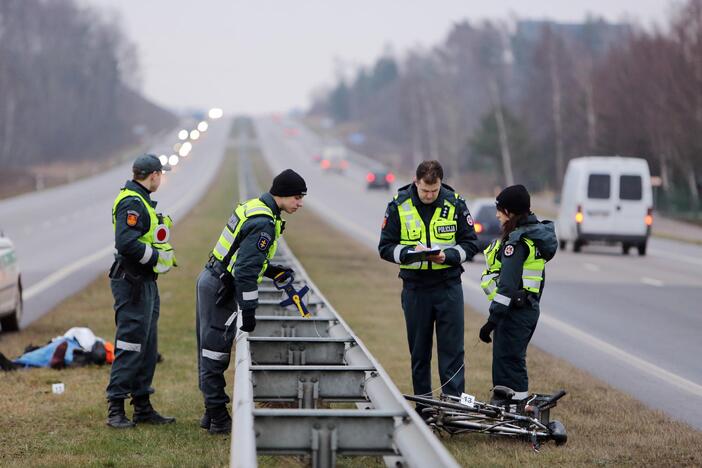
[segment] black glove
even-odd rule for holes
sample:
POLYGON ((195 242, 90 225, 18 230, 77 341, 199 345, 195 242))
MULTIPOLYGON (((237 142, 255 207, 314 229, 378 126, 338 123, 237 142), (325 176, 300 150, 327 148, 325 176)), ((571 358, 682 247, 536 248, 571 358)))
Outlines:
POLYGON ((496 326, 494 323, 488 320, 481 328, 479 332, 479 339, 485 343, 491 343, 492 340, 490 335, 496 326))
POLYGON ((286 281, 288 278, 293 276, 293 270, 290 268, 284 267, 281 265, 269 264, 265 272, 264 271, 264 276, 277 281, 280 283, 286 281))
POLYGON ((255 313, 255 309, 248 309, 246 310, 242 310, 241 315, 242 313, 242 324, 240 330, 247 332, 251 332, 255 329, 256 325, 255 313))

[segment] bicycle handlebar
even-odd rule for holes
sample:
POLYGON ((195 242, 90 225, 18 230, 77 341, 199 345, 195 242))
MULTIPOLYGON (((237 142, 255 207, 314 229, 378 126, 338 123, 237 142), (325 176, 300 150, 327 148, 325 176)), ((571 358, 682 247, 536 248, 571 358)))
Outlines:
POLYGON ((543 402, 538 405, 539 409, 541 410, 555 406, 556 402, 568 393, 564 390, 560 390, 554 394, 547 400, 543 402))

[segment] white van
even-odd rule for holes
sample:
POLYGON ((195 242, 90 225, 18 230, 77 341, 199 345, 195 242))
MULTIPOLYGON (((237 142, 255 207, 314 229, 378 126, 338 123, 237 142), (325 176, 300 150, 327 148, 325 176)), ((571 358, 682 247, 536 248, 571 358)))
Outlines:
POLYGON ((557 232, 561 249, 565 249, 568 242, 573 242, 573 252, 579 252, 582 246, 590 242, 597 241, 622 243, 622 253, 628 254, 630 247, 637 247, 639 255, 645 255, 652 224, 652 192, 649 167, 646 160, 638 158, 617 157, 584 157, 572 159, 569 163, 564 180, 557 226, 557 232))

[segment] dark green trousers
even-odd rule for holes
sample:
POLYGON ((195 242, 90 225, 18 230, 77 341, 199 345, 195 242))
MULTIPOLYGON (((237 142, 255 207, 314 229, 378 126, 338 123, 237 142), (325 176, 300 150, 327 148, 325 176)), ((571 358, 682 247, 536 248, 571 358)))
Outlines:
POLYGON ((237 310, 237 303, 233 297, 228 303, 216 305, 217 291, 220 286, 220 281, 214 272, 206 267, 199 275, 196 288, 196 328, 198 348, 198 365, 199 387, 203 395, 206 408, 216 408, 226 405, 230 400, 225 390, 226 382, 224 374, 229 366, 233 341, 237 331, 236 323, 232 324, 232 330, 226 340, 224 336, 226 322, 232 313, 237 310))
POLYGON ((515 309, 511 308, 497 326, 493 334, 493 353, 492 370, 493 386, 498 385, 506 386, 517 392, 523 392, 528 391, 528 377, 526 361, 526 351, 537 324, 539 316, 539 307, 536 303, 527 307, 515 309))
POLYGON ((463 363, 464 357, 464 311, 463 290, 460 282, 449 285, 443 285, 429 289, 415 289, 405 286, 402 291, 402 305, 406 322, 408 340, 411 357, 413 389, 415 395, 428 395, 432 391, 431 378, 431 363, 434 329, 436 329, 439 377, 443 386, 441 392, 450 395, 460 396, 465 387, 463 363))
POLYGON ((114 304, 116 328, 115 345, 115 358, 111 368, 110 380, 106 390, 108 399, 127 399, 130 394, 134 397, 148 395, 155 391, 151 386, 157 360, 157 326, 160 309, 160 300, 156 280, 142 281, 140 293, 136 301, 132 294, 134 286, 125 279, 111 279, 111 288, 115 302, 114 304))

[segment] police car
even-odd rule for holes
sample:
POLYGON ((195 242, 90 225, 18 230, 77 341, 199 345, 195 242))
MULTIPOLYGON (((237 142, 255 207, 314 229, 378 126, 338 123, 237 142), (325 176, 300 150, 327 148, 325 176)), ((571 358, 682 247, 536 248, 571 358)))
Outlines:
POLYGON ((0 231, 0 326, 3 331, 18 331, 22 314, 22 307, 23 303, 22 296, 21 276, 14 246, 11 240, 0 231))

